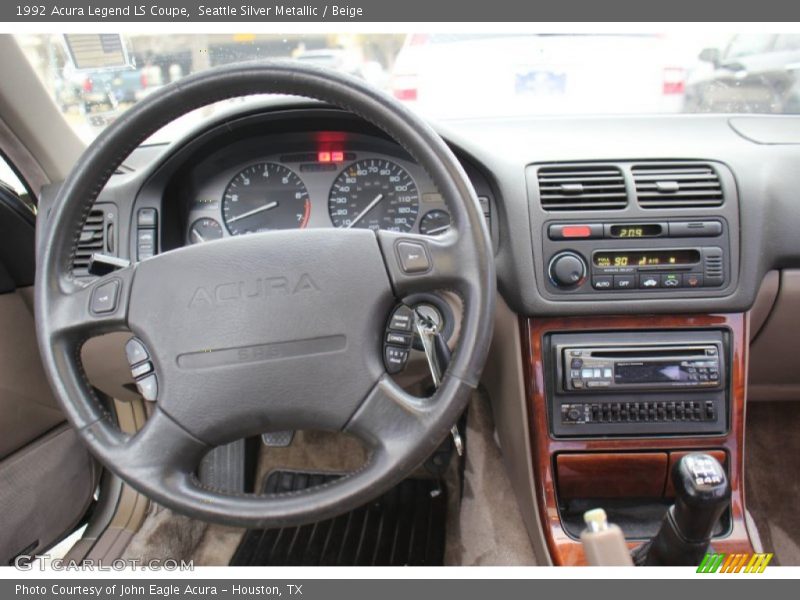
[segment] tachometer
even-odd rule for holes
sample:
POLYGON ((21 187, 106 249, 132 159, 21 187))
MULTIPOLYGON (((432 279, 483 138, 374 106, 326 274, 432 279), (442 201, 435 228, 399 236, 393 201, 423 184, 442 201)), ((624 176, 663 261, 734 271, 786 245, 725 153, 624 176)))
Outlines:
POLYGON ((223 219, 228 230, 233 236, 255 232, 281 229, 302 228, 307 225, 310 214, 310 200, 306 187, 296 173, 284 166, 276 163, 264 162, 249 166, 235 175, 226 188, 222 200, 223 219))
POLYGON ((381 229, 402 232, 409 232, 415 224, 419 210, 419 196, 416 184, 408 172, 401 166, 391 161, 383 159, 364 159, 349 166, 335 179, 329 197, 329 215, 335 227, 345 228, 355 227, 376 230, 381 229))

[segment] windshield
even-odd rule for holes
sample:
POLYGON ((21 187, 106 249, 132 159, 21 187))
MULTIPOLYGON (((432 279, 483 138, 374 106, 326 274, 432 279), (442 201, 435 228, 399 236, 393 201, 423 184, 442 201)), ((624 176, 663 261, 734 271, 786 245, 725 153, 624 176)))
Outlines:
POLYGON ((212 66, 257 59, 289 59, 349 73, 381 89, 429 117, 443 119, 574 114, 628 114, 696 112, 753 113, 800 113, 800 36, 780 34, 585 34, 479 34, 308 34, 298 35, 214 34, 159 34, 129 33, 122 38, 129 64, 126 68, 76 68, 69 57, 63 35, 17 35, 24 52, 69 123, 88 142, 129 106, 167 83, 212 66))

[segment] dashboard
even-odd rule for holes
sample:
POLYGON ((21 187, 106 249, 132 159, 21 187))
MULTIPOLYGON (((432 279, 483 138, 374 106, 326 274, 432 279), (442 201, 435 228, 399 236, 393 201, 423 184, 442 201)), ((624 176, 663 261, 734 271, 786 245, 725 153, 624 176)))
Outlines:
MULTIPOLYGON (((742 133, 741 117, 665 115, 656 117, 590 117, 463 120, 436 125, 472 181, 492 235, 500 293, 515 312, 522 315, 574 315, 740 311, 750 309, 767 271, 800 266, 800 250, 795 241, 800 222, 792 200, 800 184, 800 138, 789 144, 785 134, 771 142, 793 118, 760 118, 756 133, 742 133)), ((86 257, 98 249, 136 261, 180 247, 226 237, 287 228, 355 227, 437 235, 449 225, 449 208, 429 176, 406 151, 374 127, 355 116, 317 104, 283 98, 246 108, 233 106, 229 114, 209 119, 173 136, 168 143, 148 143, 134 151, 97 200, 95 227, 104 233, 94 246, 79 249, 75 275, 86 275, 86 257)))
MULTIPOLYGON (((458 120, 435 126, 461 163, 479 196, 492 238, 500 297, 490 355, 482 379, 492 403, 498 434, 524 515, 533 522, 538 511, 534 490, 546 490, 543 480, 557 481, 543 501, 559 508, 555 492, 565 488, 552 470, 562 455, 606 453, 621 466, 632 451, 658 454, 664 466, 657 476, 655 506, 660 509, 671 448, 725 449, 732 468, 739 468, 750 327, 746 313, 755 305, 766 276, 780 269, 781 288, 752 321, 755 339, 750 380, 769 383, 762 395, 775 396, 775 382, 786 383, 785 397, 797 398, 796 307, 800 292, 800 211, 796 210, 800 178, 800 119, 686 115, 458 120), (531 458, 543 469, 542 482, 531 482, 531 458)), ((204 122, 164 143, 148 143, 135 150, 102 192, 84 227, 74 265, 75 277, 86 277, 86 256, 100 251, 136 262, 192 244, 213 243, 217 239, 287 228, 355 227, 437 235, 449 225, 449 207, 427 174, 408 153, 377 129, 342 111, 284 98, 204 122)), ((405 375, 412 384, 427 373, 425 363, 410 363, 405 375)), ((120 383, 129 375, 127 363, 109 388, 113 397, 126 397, 120 383)), ((39 211, 45 215, 56 194, 53 188, 43 195, 39 211)), ((549 510, 555 529, 572 517, 549 510)), ((541 524, 526 523, 533 537, 541 524)), ((741 515, 732 514, 734 534, 741 515)), ((607 482, 588 478, 593 488, 607 482)))

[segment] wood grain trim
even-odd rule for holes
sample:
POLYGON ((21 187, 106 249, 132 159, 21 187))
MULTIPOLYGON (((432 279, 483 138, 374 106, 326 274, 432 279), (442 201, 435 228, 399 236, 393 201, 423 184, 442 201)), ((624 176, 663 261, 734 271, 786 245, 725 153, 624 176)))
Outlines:
POLYGON ((720 450, 727 452, 732 493, 732 528, 729 536, 713 541, 717 552, 753 552, 745 523, 743 469, 745 402, 749 335, 747 314, 738 314, 619 316, 521 319, 525 374, 536 497, 548 548, 555 565, 579 565, 587 563, 580 542, 567 535, 561 525, 557 506, 554 455, 564 452, 618 452, 720 450), (691 328, 726 328, 730 331, 732 348, 730 429, 727 435, 673 438, 601 439, 580 440, 552 438, 548 427, 542 345, 546 333, 616 330, 693 329, 691 328))
POLYGON ((664 490, 669 458, 666 452, 658 452, 614 453, 587 453, 561 454, 555 457, 558 489, 558 496, 563 499, 588 498, 661 497, 664 490))

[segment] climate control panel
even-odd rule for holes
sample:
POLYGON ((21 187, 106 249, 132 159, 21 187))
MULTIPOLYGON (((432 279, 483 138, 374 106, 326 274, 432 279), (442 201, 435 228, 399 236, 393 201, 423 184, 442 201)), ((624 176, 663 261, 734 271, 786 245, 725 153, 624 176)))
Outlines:
POLYGON ((667 293, 686 292, 692 294, 712 293, 726 287, 731 279, 728 232, 723 218, 691 221, 595 223, 588 222, 576 223, 548 222, 544 228, 545 287, 549 293, 577 295, 585 294, 614 296, 626 293, 667 293))

